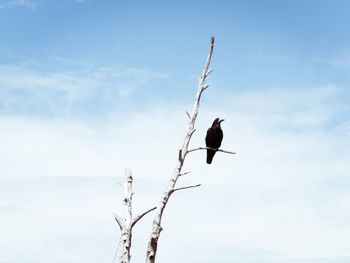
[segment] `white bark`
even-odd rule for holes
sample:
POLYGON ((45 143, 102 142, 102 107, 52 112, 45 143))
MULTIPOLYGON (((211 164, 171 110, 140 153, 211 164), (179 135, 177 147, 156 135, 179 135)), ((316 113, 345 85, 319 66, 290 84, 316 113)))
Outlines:
POLYGON ((124 192, 123 203, 124 215, 122 231, 121 244, 122 248, 121 250, 121 254, 119 260, 120 263, 128 263, 130 260, 130 253, 132 233, 131 229, 132 215, 132 184, 133 180, 131 170, 126 168, 125 173, 124 192))
MULTIPOLYGON (((193 134, 195 131, 194 127, 198 112, 199 105, 202 92, 209 86, 204 84, 206 78, 213 70, 208 70, 213 50, 214 44, 214 37, 212 37, 211 42, 209 53, 206 62, 204 69, 200 77, 199 81, 198 88, 193 107, 191 115, 188 114, 189 118, 188 128, 184 140, 182 147, 179 151, 177 163, 173 172, 173 175, 169 182, 168 186, 163 194, 159 203, 156 210, 155 217, 152 224, 152 231, 149 239, 146 256, 146 263, 154 263, 156 255, 158 242, 159 237, 162 230, 161 225, 161 221, 164 210, 167 203, 172 193, 177 190, 181 190, 174 188, 178 179, 181 175, 181 172, 188 149, 189 143, 193 134)), ((192 186, 190 187, 181 188, 183 189, 192 188, 197 186, 192 186)))
POLYGON ((143 216, 152 211, 156 209, 156 206, 150 209, 133 219, 132 216, 132 195, 133 197, 132 188, 132 184, 133 180, 132 173, 130 169, 126 169, 124 177, 124 187, 123 204, 124 216, 122 219, 119 215, 115 215, 115 219, 117 222, 121 230, 121 251, 119 259, 119 263, 127 263, 130 261, 131 255, 130 253, 132 236, 132 230, 134 226, 143 216))

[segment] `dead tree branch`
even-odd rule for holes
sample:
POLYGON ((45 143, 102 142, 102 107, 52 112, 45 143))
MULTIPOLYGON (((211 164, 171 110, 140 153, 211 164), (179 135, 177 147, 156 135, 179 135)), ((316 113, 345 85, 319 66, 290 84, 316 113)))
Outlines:
POLYGON ((204 84, 206 78, 212 70, 208 70, 210 63, 213 51, 214 45, 214 37, 212 37, 209 52, 204 69, 199 79, 198 88, 195 99, 191 115, 189 119, 187 133, 186 133, 182 147, 179 151, 178 160, 174 170, 172 178, 169 181, 168 186, 161 197, 159 204, 157 207, 154 219, 152 225, 152 231, 149 239, 146 256, 146 263, 154 263, 156 256, 158 242, 162 228, 161 227, 161 222, 163 213, 167 203, 171 195, 175 188, 174 188, 179 177, 184 163, 184 159, 187 153, 190 140, 194 131, 194 127, 195 123, 197 117, 200 100, 202 93, 210 85, 204 84))
POLYGON ((124 215, 122 233, 121 241, 122 247, 121 254, 119 258, 119 262, 122 263, 128 263, 130 260, 130 253, 132 233, 131 231, 132 213, 132 184, 133 180, 131 170, 126 168, 125 172, 124 193, 123 201, 124 215))
POLYGON ((213 150, 217 152, 221 152, 229 154, 236 154, 236 152, 227 151, 225 150, 217 149, 209 147, 201 147, 193 149, 187 151, 186 154, 196 151, 201 150, 213 150))
POLYGON ((115 219, 118 224, 120 228, 121 231, 123 227, 123 219, 119 216, 115 214, 115 219))
POLYGON ((193 185, 184 187, 176 188, 171 190, 171 194, 176 191, 181 190, 189 189, 190 188, 195 188, 201 186, 201 184, 196 184, 198 185, 193 185))
POLYGON ((186 172, 179 174, 179 176, 183 176, 188 174, 191 173, 190 171, 188 172, 186 172))
POLYGON ((132 220, 132 197, 133 195, 132 190, 132 186, 133 180, 132 173, 130 169, 126 169, 124 176, 124 183, 123 206, 124 213, 123 214, 123 218, 115 214, 115 219, 120 227, 121 233, 120 243, 122 247, 121 252, 119 259, 119 263, 129 263, 131 255, 130 254, 132 235, 132 229, 135 224, 145 215, 150 212, 156 209, 156 207, 153 207, 137 217, 132 220))
POLYGON ((154 207, 150 209, 141 214, 140 215, 133 219, 131 227, 133 227, 143 216, 152 211, 156 209, 158 207, 154 207))
POLYGON ((209 69, 206 75, 207 78, 208 76, 213 70, 214 69, 209 69))

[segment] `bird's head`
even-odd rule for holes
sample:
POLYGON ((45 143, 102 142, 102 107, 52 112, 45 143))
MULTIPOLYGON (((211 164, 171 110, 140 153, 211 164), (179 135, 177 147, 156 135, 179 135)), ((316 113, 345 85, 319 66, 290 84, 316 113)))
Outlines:
POLYGON ((222 121, 223 123, 224 119, 216 118, 213 123, 212 126, 219 125, 221 124, 222 121))

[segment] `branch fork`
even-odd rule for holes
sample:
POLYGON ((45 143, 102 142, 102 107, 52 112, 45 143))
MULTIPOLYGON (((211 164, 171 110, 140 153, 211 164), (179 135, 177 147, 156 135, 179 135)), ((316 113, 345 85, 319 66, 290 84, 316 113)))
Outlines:
POLYGON ((122 248, 119 260, 120 263, 128 263, 131 257, 130 253, 131 245, 132 234, 132 230, 135 225, 143 216, 156 209, 156 207, 151 208, 133 219, 132 216, 132 197, 134 193, 132 191, 132 181, 133 183, 132 173, 130 169, 126 169, 124 177, 125 178, 124 185, 124 194, 122 202, 123 204, 124 215, 123 218, 115 214, 115 219, 119 226, 121 231, 121 241, 122 248))

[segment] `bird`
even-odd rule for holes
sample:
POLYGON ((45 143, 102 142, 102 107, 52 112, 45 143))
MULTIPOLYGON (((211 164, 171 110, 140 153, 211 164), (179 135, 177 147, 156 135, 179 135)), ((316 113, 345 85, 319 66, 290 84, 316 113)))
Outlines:
MULTIPOLYGON (((221 145, 221 144, 223 137, 223 132, 220 125, 223 120, 224 122, 224 119, 216 118, 213 123, 211 127, 207 130, 207 133, 205 138, 206 146, 211 148, 218 149, 221 145)), ((206 163, 211 164, 214 156, 216 152, 215 150, 207 149, 207 156, 206 163)))

